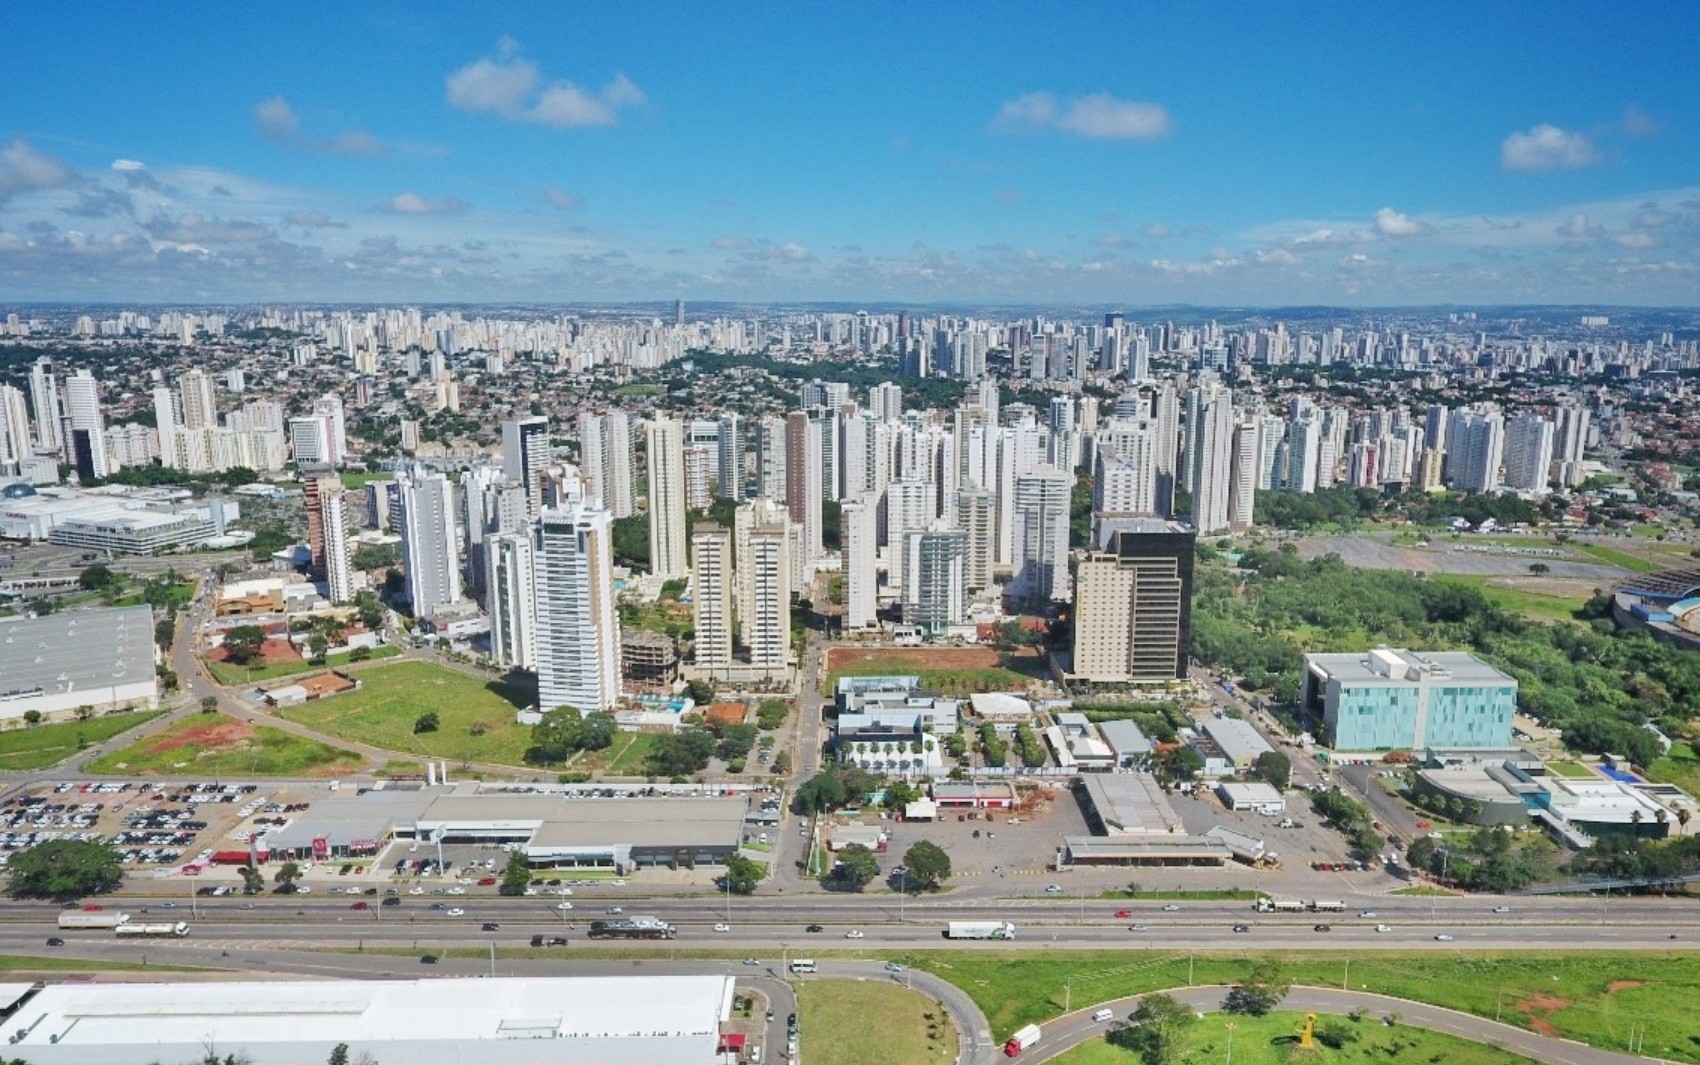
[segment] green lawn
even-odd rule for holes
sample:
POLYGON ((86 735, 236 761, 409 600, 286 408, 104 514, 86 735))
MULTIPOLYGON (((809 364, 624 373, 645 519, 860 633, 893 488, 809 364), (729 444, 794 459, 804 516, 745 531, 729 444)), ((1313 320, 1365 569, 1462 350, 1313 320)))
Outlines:
POLYGON ((396 474, 388 471, 375 473, 363 471, 344 470, 340 474, 340 478, 343 485, 348 488, 363 488, 365 484, 375 481, 393 480, 396 474))
POLYGON ((1002 667, 936 670, 918 669, 906 666, 889 666, 873 660, 833 670, 827 679, 826 692, 835 692, 839 678, 846 676, 910 675, 918 677, 922 689, 954 695, 992 691, 1004 691, 1025 689, 1034 676, 1002 667))
POLYGON ((1674 742, 1670 752, 1653 763, 1648 769, 1649 778, 1657 782, 1674 783, 1692 795, 1700 795, 1700 758, 1692 744, 1679 739, 1674 742))
POLYGON ((89 764, 90 772, 106 774, 228 776, 336 776, 356 771, 362 762, 358 754, 266 726, 257 726, 219 714, 191 716, 166 731, 151 735, 89 764))
POLYGON ((415 756, 520 766, 530 742, 530 728, 515 723, 515 710, 531 702, 531 695, 506 689, 500 682, 454 671, 426 662, 408 661, 361 670, 361 690, 278 711, 282 716, 328 734, 415 756), (440 724, 435 732, 414 733, 414 724, 425 712, 436 712, 440 724))
POLYGON ((616 736, 605 771, 608 776, 647 776, 647 758, 658 736, 650 733, 621 733, 616 736))
MULTIPOLYGON (((1429 897, 1451 897, 1460 893, 1445 888, 1429 886, 1413 886, 1395 889, 1389 893, 1398 896, 1429 897)), ((1433 816, 1424 810, 1424 816, 1433 820, 1433 816)))
POLYGON ((165 711, 136 711, 90 718, 86 721, 75 721, 12 729, 0 733, 0 770, 25 770, 45 768, 65 760, 86 747, 103 742, 129 729, 153 720, 162 715, 165 711))
POLYGON ((1574 621, 1578 610, 1587 602, 1587 597, 1552 594, 1536 590, 1489 583, 1491 578, 1479 575, 1436 575, 1433 580, 1467 585, 1477 589, 1490 601, 1506 610, 1538 620, 1574 621))
MULTIPOLYGON (((1208 1014, 1184 1031, 1176 1062, 1217 1062, 1226 1059, 1231 1025, 1232 1060, 1243 1065, 1281 1065, 1299 1061, 1321 1065, 1367 1065, 1391 1061, 1444 1063, 1448 1065, 1516 1065, 1534 1060, 1457 1037, 1405 1025, 1391 1026, 1369 1018, 1359 1022, 1319 1014, 1317 1026, 1337 1025, 1350 1032, 1352 1040, 1336 1051, 1318 1044, 1312 1051, 1299 1051, 1294 1044, 1305 1017, 1299 1013, 1277 1012, 1261 1017, 1208 1014)), ((1118 1048, 1099 1038, 1052 1060, 1057 1065, 1143 1065, 1143 1059, 1135 1052, 1118 1048)))
POLYGON ((1649 572, 1667 568, 1665 564, 1659 563, 1600 544, 1588 543, 1576 544, 1583 551, 1597 560, 1634 572, 1649 572))
POLYGON ((154 964, 142 965, 125 961, 104 961, 80 959, 61 956, 0 955, 0 972, 15 973, 50 972, 59 973, 68 972, 117 971, 121 972, 140 971, 187 972, 205 971, 196 967, 154 964))
POLYGON ((891 982, 815 980, 798 985, 799 1027, 806 1037, 810 1061, 822 1065, 946 1065, 956 1059, 959 1043, 957 1034, 944 1011, 929 998, 891 982))
POLYGON ((1580 763, 1566 760, 1556 760, 1546 763, 1547 771, 1555 776, 1572 779, 1597 779, 1599 775, 1590 768, 1580 763))
MULTIPOLYGON (((1350 987, 1448 1007, 1601 1046, 1623 1048, 1632 1024, 1647 1026, 1645 1052, 1687 1062, 1700 1062, 1700 1043, 1693 1042, 1692 1000, 1700 990, 1700 953, 1526 953, 1499 955, 1446 951, 1375 954, 1294 954, 1276 958, 1292 982, 1339 987, 1350 959, 1350 987)), ((1256 959, 1215 954, 1095 952, 1050 952, 1035 955, 990 949, 984 951, 918 954, 906 959, 955 983, 975 999, 989 1017, 994 1036, 1001 1040, 1024 1023, 1046 1021, 1062 1012, 1066 983, 1072 983, 1072 1007, 1189 983, 1202 984, 1227 984, 1242 978, 1256 959)))
MULTIPOLYGON (((207 668, 217 682, 226 686, 246 686, 281 677, 343 667, 350 664, 349 652, 328 655, 324 665, 312 665, 306 659, 250 668, 223 662, 206 660, 207 668)), ((400 655, 401 648, 391 645, 383 645, 369 651, 367 660, 379 660, 400 655)))

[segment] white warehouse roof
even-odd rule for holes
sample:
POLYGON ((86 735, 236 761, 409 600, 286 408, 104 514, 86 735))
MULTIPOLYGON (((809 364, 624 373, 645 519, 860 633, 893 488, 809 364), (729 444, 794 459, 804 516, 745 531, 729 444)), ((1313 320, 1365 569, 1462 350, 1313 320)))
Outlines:
POLYGON ((65 984, 50 986, 33 997, 5 1024, 9 1052, 38 1065, 146 1065, 151 1062, 200 1060, 210 1046, 258 1065, 295 1065, 326 1060, 337 1043, 347 1043, 353 1060, 367 1056, 413 1065, 677 1065, 714 1065, 721 1022, 730 1016, 735 982, 730 975, 633 977, 450 979, 170 984, 65 984))

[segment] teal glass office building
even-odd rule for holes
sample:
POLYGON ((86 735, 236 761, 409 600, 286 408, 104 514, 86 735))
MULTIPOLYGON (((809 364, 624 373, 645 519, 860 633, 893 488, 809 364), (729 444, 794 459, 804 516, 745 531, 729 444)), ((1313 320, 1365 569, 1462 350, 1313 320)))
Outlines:
POLYGON ((1338 751, 1503 748, 1510 745, 1517 690, 1516 680, 1471 654, 1463 652, 1414 652, 1382 648, 1361 654, 1307 654, 1303 699, 1307 711, 1324 722, 1323 743, 1338 751))

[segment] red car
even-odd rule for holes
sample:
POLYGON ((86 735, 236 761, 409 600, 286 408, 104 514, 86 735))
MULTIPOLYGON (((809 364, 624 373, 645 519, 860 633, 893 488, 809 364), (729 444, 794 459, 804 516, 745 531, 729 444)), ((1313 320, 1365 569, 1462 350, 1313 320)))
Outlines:
POLYGON ((364 901, 357 901, 350 906, 351 910, 367 910, 370 908, 368 903, 364 901))
POLYGON ((497 884, 496 878, 492 877, 482 877, 477 882, 478 886, 493 886, 497 884))
POLYGON ((1125 919, 1133 916, 1133 911, 1125 909, 1114 912, 1114 917, 1118 919, 1125 919))
POLYGON ((102 906, 95 904, 86 904, 80 907, 83 912, 100 912, 104 909, 102 906))

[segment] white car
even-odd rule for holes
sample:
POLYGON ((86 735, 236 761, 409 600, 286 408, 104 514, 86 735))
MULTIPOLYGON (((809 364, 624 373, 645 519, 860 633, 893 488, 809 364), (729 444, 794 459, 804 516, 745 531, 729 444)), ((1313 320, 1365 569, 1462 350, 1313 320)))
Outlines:
POLYGON ((298 884, 295 887, 295 894, 310 894, 312 890, 310 886, 298 884))
POLYGON ((556 890, 556 893, 561 896, 571 896, 574 894, 571 888, 563 887, 556 890))
POLYGON ((729 924, 721 922, 722 923, 716 923, 713 927, 713 931, 717 933, 726 933, 732 930, 729 924))
POLYGON ((408 894, 412 896, 418 896, 424 894, 425 889, 418 886, 416 886, 408 890, 408 894))
POLYGON ((1358 912, 1357 917, 1361 919, 1373 919, 1378 916, 1376 912, 1368 910, 1358 912))
POLYGON ((570 910, 574 907, 572 903, 563 901, 555 905, 556 909, 564 911, 570 910))
POLYGON ((1061 894, 1064 890, 1058 885, 1052 884, 1045 887, 1045 892, 1052 895, 1061 894))
POLYGON ((1444 942, 1450 942, 1454 940, 1453 935, 1443 933, 1441 934, 1437 934, 1433 937, 1435 941, 1444 942))
POLYGON ((1378 933, 1385 933, 1391 931, 1391 927, 1386 924, 1377 924, 1374 930, 1378 933))
POLYGON ((457 907, 446 910, 447 916, 454 917, 465 916, 465 909, 458 907, 457 907))
POLYGON ((1170 903, 1161 908, 1166 912, 1175 912, 1180 910, 1179 904, 1170 903))
POLYGON ((1493 907, 1493 912, 1496 914, 1505 914, 1511 912, 1510 907, 1503 905, 1493 907))
POLYGON ((538 889, 527 887, 522 892, 523 896, 528 897, 534 897, 538 895, 538 889))
POLYGON ((457 887, 450 888, 447 893, 453 895, 464 895, 466 892, 463 887, 455 886, 457 887))
POLYGON ((845 938, 850 939, 859 939, 864 938, 864 934, 862 931, 853 929, 846 932, 845 934, 845 938))

